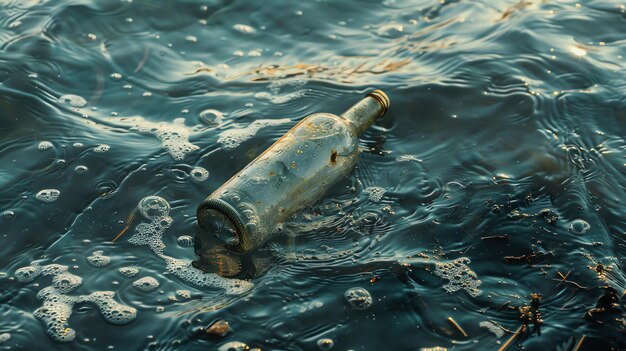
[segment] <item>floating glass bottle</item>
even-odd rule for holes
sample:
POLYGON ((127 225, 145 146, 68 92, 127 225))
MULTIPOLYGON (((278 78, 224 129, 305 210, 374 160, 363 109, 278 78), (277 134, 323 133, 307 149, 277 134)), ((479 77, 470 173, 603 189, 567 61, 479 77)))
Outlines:
POLYGON ((285 221, 301 209, 317 200, 332 186, 343 177, 350 173, 356 164, 359 152, 358 137, 389 109, 389 99, 381 90, 375 90, 339 116, 328 113, 318 113, 307 116, 260 155, 205 199, 197 209, 197 219, 201 228, 224 242, 226 248, 236 252, 247 252, 260 246, 275 233, 279 224, 285 221))

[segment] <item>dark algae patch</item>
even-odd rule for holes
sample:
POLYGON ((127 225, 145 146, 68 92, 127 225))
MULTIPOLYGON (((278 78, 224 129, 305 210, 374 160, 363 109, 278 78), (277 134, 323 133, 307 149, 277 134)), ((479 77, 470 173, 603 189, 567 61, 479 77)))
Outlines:
MULTIPOLYGON (((449 0, 209 1, 181 0, 45 1, 1 1, 0 5, 0 349, 21 350, 420 350, 626 350, 626 261, 626 97, 626 7, 618 1, 449 0), (232 253, 199 228, 195 212, 201 202, 309 114, 340 114, 375 88, 384 91, 392 102, 387 113, 358 137, 356 168, 343 176, 319 199, 286 219, 267 240, 250 252, 232 253)), ((352 154, 336 147, 317 153, 305 144, 286 157, 284 166, 259 175, 278 185, 314 160, 330 171, 340 169, 352 154)), ((254 186, 255 204, 264 205, 275 187, 254 186)), ((310 125, 311 134, 333 133, 322 125, 310 125)), ((289 207, 279 206, 270 210, 287 214, 289 207)), ((226 231, 242 224, 223 222, 226 231)))

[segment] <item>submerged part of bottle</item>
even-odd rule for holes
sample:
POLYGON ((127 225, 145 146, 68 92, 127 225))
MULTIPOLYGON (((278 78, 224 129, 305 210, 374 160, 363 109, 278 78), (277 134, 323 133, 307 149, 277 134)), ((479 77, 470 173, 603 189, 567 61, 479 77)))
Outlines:
POLYGON ((259 156, 204 200, 197 210, 197 219, 201 228, 224 242, 227 249, 239 252, 246 252, 260 246, 276 232, 278 224, 282 223, 298 211, 317 200, 333 185, 343 177, 350 173, 356 164, 359 151, 358 144, 358 136, 371 126, 377 119, 385 114, 389 106, 389 99, 381 90, 375 90, 339 116, 327 113, 319 113, 307 116, 259 156))

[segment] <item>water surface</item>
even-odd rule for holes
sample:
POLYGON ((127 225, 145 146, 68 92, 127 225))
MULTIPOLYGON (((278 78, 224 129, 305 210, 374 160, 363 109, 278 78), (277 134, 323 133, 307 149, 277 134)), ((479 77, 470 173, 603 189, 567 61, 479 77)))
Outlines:
POLYGON ((518 308, 531 303, 531 294, 540 294, 541 335, 528 333, 516 339, 508 349, 572 350, 584 335, 580 350, 624 347, 624 278, 626 107, 626 7, 619 1, 273 1, 29 1, 13 0, 0 4, 0 273, 0 349, 226 349, 238 342, 266 350, 314 350, 333 344, 336 350, 415 350, 438 346, 456 350, 497 350, 520 325, 518 308), (230 280, 188 269, 195 257, 189 241, 199 230, 195 221, 196 206, 209 194, 306 115, 315 112, 340 113, 374 87, 386 91, 391 99, 391 111, 361 138, 362 153, 356 170, 319 202, 302 212, 257 254, 264 268, 248 280, 230 280), (137 214, 136 207, 145 196, 162 196, 171 208, 156 219, 137 214), (222 339, 199 336, 198 329, 218 319, 227 320, 233 331, 222 339), (357 286, 368 290, 373 300, 367 309, 354 308, 343 295, 357 286), (618 309, 586 315, 611 288, 616 292, 618 309), (448 320, 449 316, 467 333, 466 337, 448 320))

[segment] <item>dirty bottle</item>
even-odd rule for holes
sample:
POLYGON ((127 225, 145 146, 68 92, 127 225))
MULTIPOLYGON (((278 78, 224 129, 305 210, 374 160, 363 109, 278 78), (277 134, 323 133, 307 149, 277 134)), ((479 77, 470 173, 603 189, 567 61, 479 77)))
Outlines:
POLYGON ((197 220, 202 229, 218 238, 226 248, 235 252, 248 252, 260 246, 278 231, 278 226, 301 209, 319 199, 323 194, 343 177, 350 173, 356 164, 359 152, 358 137, 389 109, 389 100, 385 93, 376 89, 339 116, 328 113, 318 113, 307 116, 256 158, 205 199, 197 209, 197 220))

